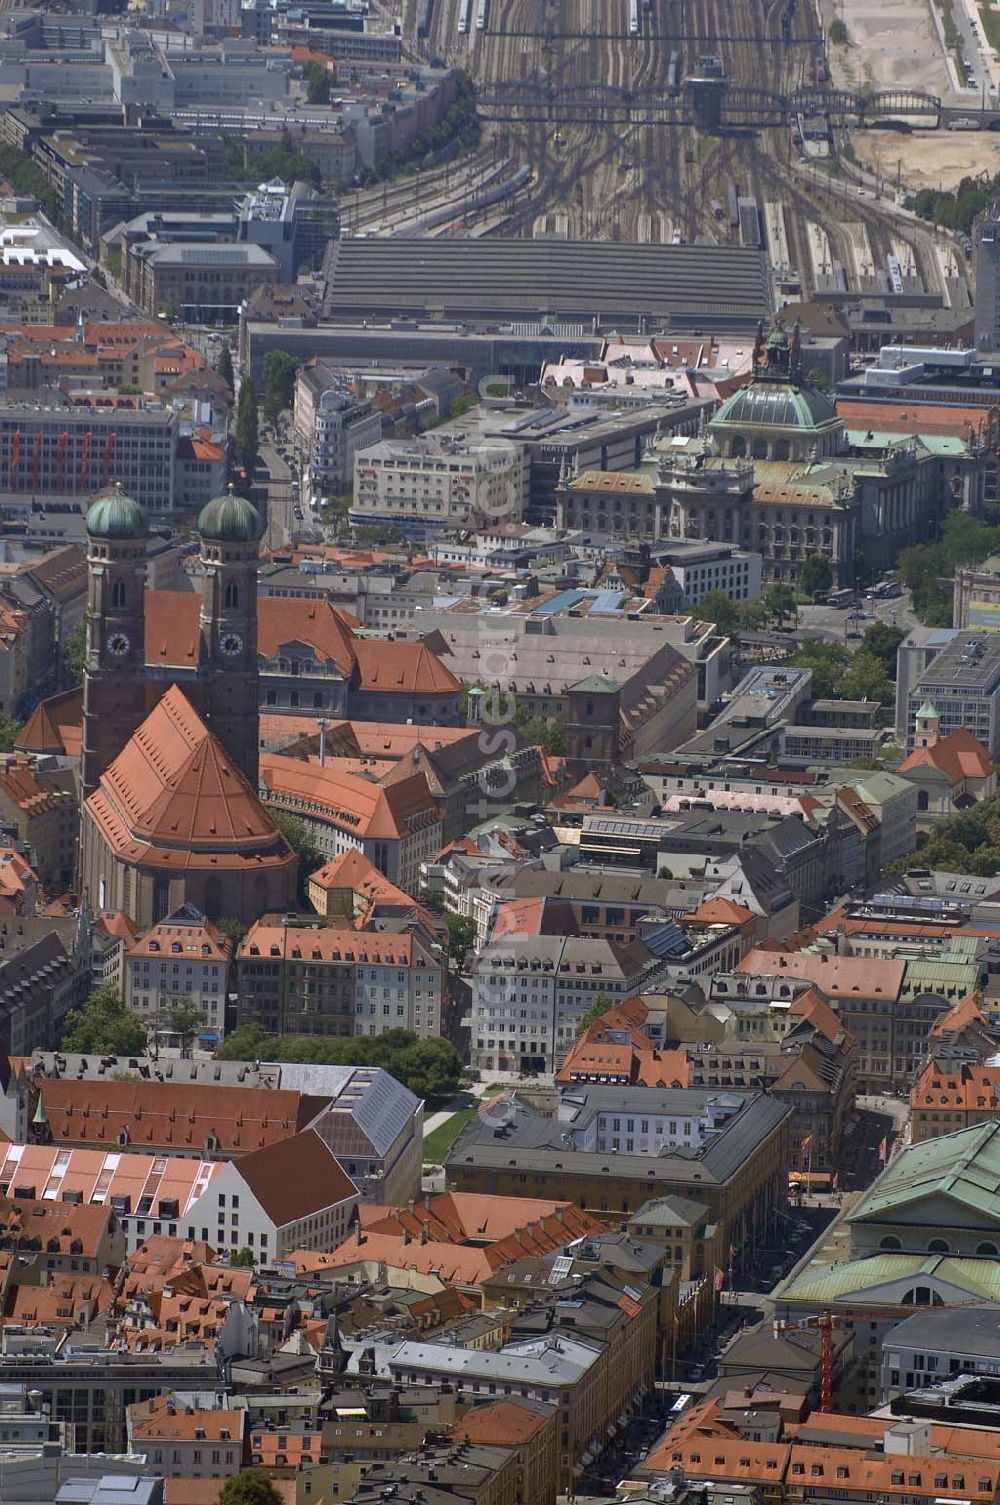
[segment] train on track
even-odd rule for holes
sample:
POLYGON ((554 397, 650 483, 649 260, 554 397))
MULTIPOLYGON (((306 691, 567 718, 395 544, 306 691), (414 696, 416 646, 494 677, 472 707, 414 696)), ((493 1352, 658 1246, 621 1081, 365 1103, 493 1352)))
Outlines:
POLYGON ((681 71, 681 51, 675 48, 670 55, 667 76, 667 91, 669 95, 676 97, 681 91, 682 84, 681 71))
POLYGON ((406 234, 420 234, 442 226, 447 226, 449 230, 460 226, 464 218, 470 214, 479 212, 514 195, 531 184, 533 171, 527 166, 523 166, 501 181, 472 194, 460 204, 452 202, 424 217, 406 234), (456 210, 461 210, 461 218, 456 219, 456 210))
POLYGON ((488 22, 488 0, 477 0, 476 29, 481 32, 486 30, 488 22))
POLYGON ((418 38, 426 39, 429 35, 433 0, 418 0, 416 33, 418 38))
POLYGON ((469 28, 471 4, 471 0, 460 0, 458 23, 458 31, 460 35, 468 34, 469 28))
POLYGON ((639 0, 629 0, 629 21, 628 25, 629 35, 632 37, 638 36, 640 29, 639 6, 639 0))
POLYGON ((762 245, 761 220, 760 213, 756 199, 748 196, 739 198, 738 203, 739 225, 741 242, 744 246, 760 249, 762 245))

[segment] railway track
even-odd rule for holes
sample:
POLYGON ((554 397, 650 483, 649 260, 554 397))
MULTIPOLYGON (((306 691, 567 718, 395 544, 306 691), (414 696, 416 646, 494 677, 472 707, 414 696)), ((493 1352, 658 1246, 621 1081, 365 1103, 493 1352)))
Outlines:
MULTIPOLYGON (((899 224, 885 208, 797 174, 785 126, 716 138, 699 135, 690 116, 690 99, 671 100, 666 84, 671 51, 680 48, 686 73, 703 53, 717 53, 735 87, 766 87, 787 94, 812 81, 822 53, 813 0, 723 0, 654 0, 648 13, 639 4, 639 34, 629 35, 630 0, 490 0, 487 28, 458 36, 459 0, 434 0, 420 52, 465 68, 485 91, 491 83, 527 82, 556 94, 601 83, 611 89, 652 90, 662 102, 651 119, 637 112, 617 124, 590 119, 503 119, 492 126, 502 137, 502 157, 533 170, 531 193, 491 218, 495 233, 529 235, 539 232, 614 239, 666 239, 672 228, 688 240, 739 241, 739 231, 712 214, 712 200, 725 201, 728 179, 737 178, 742 195, 754 197, 762 213, 766 202, 783 202, 788 259, 799 271, 807 296, 814 284, 808 226, 817 223, 829 238, 831 256, 853 266, 851 223, 863 225, 875 265, 885 268, 895 239, 907 240, 926 287, 939 287, 933 236, 899 224)), ((406 0, 405 16, 417 15, 417 0, 406 0)), ((446 188, 438 173, 436 192, 426 197, 440 198, 446 188)), ((377 194, 368 209, 377 213, 377 194)))

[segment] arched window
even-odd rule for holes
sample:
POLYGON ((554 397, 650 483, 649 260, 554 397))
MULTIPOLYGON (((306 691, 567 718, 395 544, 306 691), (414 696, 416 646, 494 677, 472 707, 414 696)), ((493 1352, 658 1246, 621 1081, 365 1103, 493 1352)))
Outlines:
POLYGON ((898 1237, 891 1235, 886 1235, 880 1242, 880 1249, 887 1252, 893 1252, 901 1250, 901 1242, 898 1237))
POLYGON ((746 457, 746 442, 744 436, 737 436, 732 441, 730 451, 731 457, 738 458, 746 457))
POLYGON ((950 1247, 947 1241, 939 1238, 936 1238, 929 1241, 927 1248, 930 1253, 946 1254, 950 1253, 950 1247))
POLYGON ((204 893, 204 907, 207 917, 213 921, 217 920, 222 912, 222 885, 219 877, 213 876, 206 881, 204 893))
POLYGON ((233 581, 227 583, 225 594, 225 607, 232 609, 237 608, 239 603, 239 593, 237 584, 233 581))
POLYGON ((116 580, 113 585, 112 594, 112 604, 115 609, 123 609, 126 605, 126 594, 125 583, 121 580, 116 580))
POLYGON ((984 1241, 979 1244, 976 1249, 976 1254, 982 1256, 989 1256, 996 1257, 998 1254, 998 1248, 996 1244, 990 1241, 984 1241))
POLYGON ((777 440, 774 445, 774 452, 773 459, 781 461, 787 461, 790 456, 790 445, 787 439, 782 438, 777 440))
POLYGON ((765 438, 760 437, 753 439, 752 450, 752 458, 756 460, 766 460, 768 457, 768 443, 765 438))

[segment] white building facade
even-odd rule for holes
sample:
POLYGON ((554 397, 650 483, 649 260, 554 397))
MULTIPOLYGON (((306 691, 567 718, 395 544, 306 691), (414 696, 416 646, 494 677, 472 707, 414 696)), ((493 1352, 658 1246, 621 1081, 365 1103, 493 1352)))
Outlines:
POLYGON ((528 458, 521 446, 502 441, 468 446, 449 436, 424 435, 409 441, 386 441, 354 455, 354 499, 350 514, 352 524, 396 524, 413 537, 424 537, 443 527, 467 520, 473 525, 490 525, 519 520, 528 458))
POLYGON ((224 1033, 229 970, 233 943, 193 906, 186 905, 156 925, 127 949, 124 960, 124 998, 127 1006, 153 1028, 159 1015, 189 1000, 202 1015, 205 1031, 220 1039, 224 1033))
POLYGON ((602 993, 616 1002, 637 991, 651 971, 651 960, 644 947, 627 947, 604 939, 542 935, 509 935, 485 947, 472 966, 470 1064, 480 1069, 556 1071, 576 1037, 580 1019, 602 993))

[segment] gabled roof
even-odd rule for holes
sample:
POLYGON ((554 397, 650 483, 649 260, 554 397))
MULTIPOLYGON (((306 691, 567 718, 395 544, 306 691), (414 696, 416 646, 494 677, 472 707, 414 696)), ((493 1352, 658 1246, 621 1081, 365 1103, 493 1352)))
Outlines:
POLYGON ((333 662, 343 675, 349 675, 353 668, 356 646, 353 634, 340 613, 327 598, 319 599, 261 596, 258 601, 258 653, 268 660, 277 658, 282 645, 300 641, 312 648, 317 660, 333 662))
POLYGON ((204 1152, 209 1135, 214 1136, 219 1154, 243 1155, 276 1140, 286 1139, 314 1120, 324 1107, 324 1099, 290 1090, 157 1081, 137 1077, 123 1080, 65 1078, 40 1079, 38 1085, 55 1145, 115 1145, 121 1134, 128 1149, 150 1152, 162 1147, 192 1157, 204 1152))
POLYGON ((361 690, 417 694, 439 694, 459 691, 462 683, 424 643, 407 641, 357 638, 354 645, 360 676, 361 690))
POLYGON ((87 800, 87 810, 117 854, 139 860, 156 855, 185 867, 207 861, 232 868, 294 863, 293 856, 285 840, 241 773, 177 686, 171 686, 102 777, 97 791, 87 800))
POLYGON ((50 697, 38 703, 18 735, 17 749, 35 753, 51 753, 58 756, 74 757, 79 755, 82 739, 83 689, 79 686, 50 697))
POLYGON ((906 973, 906 962, 898 959, 867 958, 802 951, 773 951, 762 946, 754 949, 741 959, 735 970, 739 973, 801 978, 817 986, 830 998, 898 998, 906 973))
POLYGON ((200 630, 200 597, 197 591, 155 590, 146 592, 144 602, 145 619, 144 638, 145 661, 149 665, 196 668, 199 660, 200 630))
POLYGON ((345 823, 360 838, 404 839, 421 824, 429 825, 440 819, 440 813, 427 788, 426 781, 421 773, 389 786, 378 785, 366 778, 282 755, 264 753, 260 759, 260 779, 272 800, 294 807, 305 801, 321 819, 325 812, 333 824, 345 823))
POLYGON ((512 1396, 470 1409, 463 1418, 452 1427, 451 1436, 457 1442, 468 1440, 475 1443, 514 1446, 527 1442, 544 1427, 549 1417, 556 1415, 555 1406, 512 1396))
POLYGON ((231 957, 233 948, 232 940, 220 932, 215 925, 204 916, 195 912, 190 916, 178 912, 155 925, 127 948, 127 954, 130 959, 155 956, 165 959, 174 954, 183 960, 227 964, 231 957))
POLYGON ((963 1062, 952 1065, 931 1060, 926 1063, 910 1093, 910 1109, 939 1108, 986 1111, 1000 1114, 1000 1066, 975 1064, 963 1062))
POLYGON ((937 1197, 956 1203, 981 1221, 1000 1222, 1000 1120, 994 1120, 939 1137, 912 1144, 882 1172, 870 1190, 848 1214, 849 1222, 884 1221, 903 1209, 937 1197))
POLYGON ((273 1223, 279 1228, 316 1214, 357 1196, 357 1188, 317 1132, 311 1129, 275 1143, 246 1157, 238 1163, 238 1172, 273 1223))
POLYGON ((898 767, 897 772, 903 775, 924 768, 935 769, 945 774, 953 788, 969 779, 987 779, 995 769, 986 747, 963 726, 941 738, 933 746, 914 749, 898 767))

